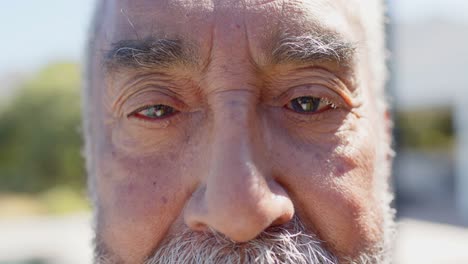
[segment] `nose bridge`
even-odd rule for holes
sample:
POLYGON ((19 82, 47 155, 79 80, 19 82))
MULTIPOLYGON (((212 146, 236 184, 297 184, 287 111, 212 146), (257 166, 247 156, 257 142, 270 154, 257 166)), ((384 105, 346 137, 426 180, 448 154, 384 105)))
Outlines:
POLYGON ((258 130, 255 118, 256 113, 252 101, 252 94, 244 90, 238 90, 227 92, 223 92, 217 95, 213 119, 214 124, 212 134, 211 156, 208 162, 209 171, 206 176, 205 203, 207 214, 205 220, 206 224, 236 240, 242 240, 249 239, 258 233, 247 230, 241 226, 248 226, 252 230, 263 230, 270 222, 267 203, 271 195, 267 182, 266 171, 261 169, 262 160, 261 153, 262 144, 255 138, 258 130), (226 228, 226 223, 230 223, 230 227, 226 228))
POLYGON ((217 102, 212 104, 213 117, 213 126, 210 130, 210 154, 206 160, 207 169, 204 174, 203 187, 194 193, 185 210, 185 220, 189 227, 197 230, 203 227, 210 227, 235 241, 242 242, 247 241, 255 237, 266 228, 274 223, 279 225, 290 220, 294 211, 292 203, 283 189, 271 179, 265 160, 262 141, 258 139, 260 130, 257 124, 257 114, 255 108, 255 95, 245 90, 232 90, 217 94, 212 98, 217 102))
MULTIPOLYGON (((228 144, 226 148, 236 147, 238 151, 251 151, 254 146, 253 143, 260 143, 257 141, 255 142, 254 138, 257 138, 258 127, 258 121, 256 109, 256 97, 255 93, 247 89, 234 89, 236 90, 221 91, 212 96, 212 105, 211 110, 213 121, 212 137, 213 143, 222 143, 222 145, 228 144)), ((214 151, 220 150, 215 148, 214 151)))
MULTIPOLYGON (((262 145, 261 140, 258 136, 258 131, 255 107, 255 95, 247 90, 240 89, 221 92, 212 98, 216 103, 213 104, 213 127, 212 134, 211 155, 208 167, 210 168, 206 179, 207 189, 207 195, 215 194, 220 191, 224 193, 223 199, 233 200, 231 204, 239 202, 239 199, 233 199, 229 196, 236 196, 243 192, 247 192, 244 197, 247 198, 254 194, 254 187, 266 184, 265 176, 258 170, 262 163, 262 145)), ((210 199, 208 200, 214 203, 223 201, 218 199, 214 200, 210 199)))

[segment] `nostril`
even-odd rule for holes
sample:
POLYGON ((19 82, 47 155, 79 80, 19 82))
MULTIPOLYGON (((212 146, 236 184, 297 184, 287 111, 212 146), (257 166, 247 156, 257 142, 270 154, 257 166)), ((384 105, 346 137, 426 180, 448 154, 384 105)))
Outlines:
POLYGON ((283 225, 287 223, 292 220, 294 213, 289 213, 289 212, 282 215, 276 219, 271 223, 271 226, 278 226, 283 225))
POLYGON ((191 223, 189 227, 193 230, 196 231, 207 231, 209 229, 208 226, 200 222, 194 222, 196 223, 191 223))

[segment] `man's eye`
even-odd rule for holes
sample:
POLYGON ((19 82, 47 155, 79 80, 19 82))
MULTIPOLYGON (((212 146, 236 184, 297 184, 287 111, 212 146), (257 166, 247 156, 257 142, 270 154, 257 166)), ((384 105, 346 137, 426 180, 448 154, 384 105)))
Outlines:
POLYGON ((313 113, 318 113, 331 109, 336 108, 334 104, 325 99, 321 98, 308 96, 303 96, 305 97, 299 97, 292 100, 288 103, 285 107, 298 113, 310 114, 313 113))
POLYGON ((172 107, 165 105, 152 105, 154 106, 149 106, 130 115, 138 118, 147 119, 162 119, 170 116, 176 113, 177 111, 172 107))

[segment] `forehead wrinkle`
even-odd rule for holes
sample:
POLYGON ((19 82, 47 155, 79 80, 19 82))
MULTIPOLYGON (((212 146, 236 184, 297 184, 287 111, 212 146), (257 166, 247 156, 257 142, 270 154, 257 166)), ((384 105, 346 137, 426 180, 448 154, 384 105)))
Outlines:
MULTIPOLYGON (((198 72, 203 72, 206 68, 211 59, 209 56, 212 46, 212 39, 210 27, 213 27, 213 18, 214 2, 210 0, 201 1, 183 0, 179 0, 173 1, 169 0, 167 1, 137 1, 139 2, 125 1, 121 4, 125 6, 127 15, 134 21, 135 29, 139 34, 140 38, 135 39, 133 32, 123 16, 114 10, 114 16, 119 16, 120 24, 117 28, 118 32, 112 38, 115 44, 120 40, 125 39, 133 41, 143 39, 163 39, 171 41, 177 41, 181 43, 184 56, 179 56, 179 58, 185 57, 182 63, 175 63, 178 67, 183 66, 190 66, 198 72)), ((137 57, 130 52, 128 57, 132 58, 137 57)), ((131 64, 138 66, 138 62, 134 60, 131 64)))
MULTIPOLYGON (((317 61, 318 59, 333 60, 339 61, 343 56, 338 56, 342 53, 353 49, 347 49, 342 45, 337 45, 339 50, 328 48, 329 53, 322 54, 318 52, 313 53, 306 49, 302 54, 291 52, 291 48, 287 49, 278 49, 279 45, 285 47, 285 40, 290 40, 295 37, 304 39, 309 37, 309 40, 316 41, 318 36, 325 35, 321 33, 327 32, 328 39, 332 38, 328 36, 336 36, 339 34, 330 34, 331 30, 325 29, 322 27, 317 26, 317 21, 310 19, 303 20, 302 18, 289 18, 287 10, 300 9, 300 6, 290 7, 296 3, 302 1, 293 1, 294 3, 283 1, 281 6, 276 5, 276 10, 264 16, 267 18, 271 17, 271 13, 276 13, 281 17, 277 21, 278 26, 272 28, 277 30, 266 30, 260 33, 263 36, 261 41, 266 43, 266 46, 256 40, 251 40, 245 16, 246 13, 255 13, 257 9, 253 7, 246 10, 245 1, 234 1, 245 5, 241 5, 244 17, 243 21, 245 35, 250 56, 248 56, 251 65, 258 70, 259 64, 263 65, 263 63, 257 61, 252 54, 252 47, 256 45, 262 45, 260 52, 266 54, 266 57, 270 57, 270 62, 285 62, 286 58, 293 62, 305 62, 311 58, 317 61), (303 56, 308 53, 311 57, 303 56), (282 58, 278 55, 283 54, 282 58)), ((203 62, 201 62, 199 57, 194 61, 198 61, 197 65, 203 65, 198 69, 206 69, 211 60, 213 44, 213 32, 211 29, 211 36, 210 40, 202 42, 203 49, 209 48, 208 56, 203 55, 203 62)), ((293 42, 289 41, 290 46, 303 47, 311 44, 304 41, 300 42, 293 42)), ((216 1, 213 4, 215 10, 220 5, 216 5, 220 2, 232 3, 233 1, 216 1)), ((309 14, 305 11, 301 10, 298 16, 303 17, 309 14)), ((191 54, 193 58, 198 56, 193 55, 200 55, 198 51, 191 54)), ((180 42, 179 39, 166 39, 169 41, 180 42)), ((215 23, 208 23, 213 28, 215 23)), ((130 52, 131 58, 136 57, 130 52)), ((272 0, 264 4, 273 3, 272 0)), ((161 36, 168 35, 161 32, 161 36)), ((246 1, 250 4, 253 1, 246 1)), ((321 46, 322 50, 326 45, 321 46)), ((174 1, 180 3, 184 1, 174 1)), ((202 51, 205 55, 206 50, 202 51)), ((316 51, 321 49, 315 49, 316 51)), ((188 49, 193 50, 193 48, 188 49)))
POLYGON ((250 75, 250 73, 258 71, 258 66, 253 57, 251 45, 254 45, 251 40, 249 34, 249 26, 246 19, 246 2, 243 0, 229 0, 225 1, 214 1, 214 20, 210 27, 210 39, 204 42, 208 47, 207 62, 204 67, 203 74, 215 79, 218 82, 224 83, 228 75, 231 76, 250 75))
POLYGON ((326 0, 315 2, 299 1, 246 1, 248 6, 244 9, 247 23, 246 30, 252 50, 256 50, 252 57, 257 65, 266 66, 286 62, 286 57, 290 57, 288 62, 308 63, 326 61, 336 61, 345 64, 349 64, 347 58, 351 62, 355 46, 354 39, 349 37, 345 29, 349 27, 340 27, 336 25, 346 24, 348 20, 340 15, 341 9, 326 0), (330 23, 321 21, 321 13, 314 9, 326 9, 333 14, 334 22, 330 23), (285 48, 286 41, 290 43, 289 48, 285 48), (294 45, 297 51, 292 53, 294 45), (257 26, 258 22, 263 26, 257 26), (298 51, 302 50, 302 56, 298 51), (253 5, 258 2, 262 3, 253 5))

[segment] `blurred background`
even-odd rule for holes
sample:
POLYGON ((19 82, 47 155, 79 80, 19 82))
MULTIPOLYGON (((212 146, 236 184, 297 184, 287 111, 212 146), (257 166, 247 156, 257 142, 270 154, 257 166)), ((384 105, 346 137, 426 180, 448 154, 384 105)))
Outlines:
MULTIPOLYGON (((0 4, 0 134, 0 264, 91 264, 91 211, 85 192, 85 173, 81 156, 80 83, 86 34, 94 3, 93 0, 70 1, 54 0, 0 1, 0 4)), ((464 107, 468 105, 468 0, 394 0, 389 2, 388 44, 393 55, 389 64, 392 76, 388 89, 394 107, 396 160, 394 166, 394 182, 399 231, 395 248, 395 263, 468 264, 468 112, 464 107)))

